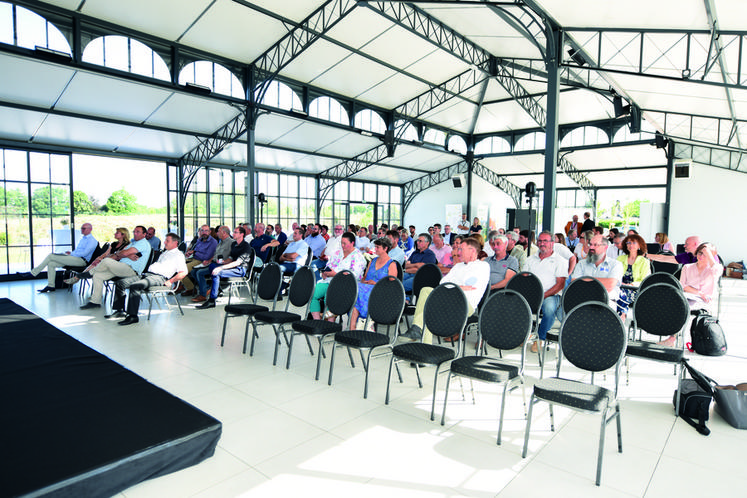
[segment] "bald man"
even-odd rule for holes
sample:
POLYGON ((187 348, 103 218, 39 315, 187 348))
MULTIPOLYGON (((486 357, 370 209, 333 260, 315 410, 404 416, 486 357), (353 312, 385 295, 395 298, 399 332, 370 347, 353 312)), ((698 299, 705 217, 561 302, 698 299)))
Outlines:
POLYGON ((46 287, 37 291, 43 293, 55 291, 55 283, 56 271, 58 267, 71 266, 87 266, 93 253, 98 246, 98 241, 91 234, 93 226, 89 223, 84 223, 81 228, 82 239, 78 242, 74 251, 66 251, 65 253, 57 254, 53 253, 48 255, 41 263, 31 270, 30 274, 35 277, 46 268, 48 273, 48 282, 46 287))
POLYGON ((676 264, 688 264, 697 262, 697 258, 695 256, 695 251, 701 242, 699 236, 690 236, 685 241, 685 253, 680 253, 675 256, 656 254, 647 254, 646 257, 650 260, 660 262, 676 264))

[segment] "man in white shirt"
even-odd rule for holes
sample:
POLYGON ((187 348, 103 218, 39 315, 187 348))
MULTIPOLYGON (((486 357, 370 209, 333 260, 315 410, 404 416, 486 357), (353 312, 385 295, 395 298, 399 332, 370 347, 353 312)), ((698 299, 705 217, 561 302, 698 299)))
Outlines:
POLYGON ((31 270, 30 274, 35 277, 47 267, 48 279, 47 286, 37 291, 43 293, 55 291, 55 285, 56 271, 58 267, 71 266, 86 266, 90 261, 92 254, 98 246, 97 240, 91 234, 93 226, 89 223, 84 223, 81 227, 81 233, 83 236, 78 242, 74 251, 67 251, 62 254, 49 254, 41 263, 31 270))
MULTIPOLYGON (((564 288, 568 273, 568 262, 554 251, 553 235, 548 231, 542 231, 537 240, 539 251, 527 258, 525 270, 532 273, 538 277, 542 284, 544 295, 542 306, 542 318, 538 328, 538 336, 540 341, 545 341, 547 332, 552 326, 556 318, 562 322, 561 292, 564 288)), ((536 352, 538 348, 537 341, 532 345, 531 352, 536 352)))
POLYGON ((165 237, 164 244, 165 250, 156 262, 152 263, 146 272, 142 274, 124 278, 118 281, 116 285, 113 306, 113 314, 108 316, 119 318, 127 315, 118 325, 130 325, 139 321, 138 314, 142 293, 146 291, 151 287, 162 286, 172 286, 174 282, 182 280, 188 273, 184 254, 177 249, 181 239, 176 233, 170 233, 165 237), (126 313, 124 312, 125 294, 126 289, 130 290, 126 313))
POLYGON ((369 233, 365 227, 361 227, 358 232, 358 236, 356 238, 356 242, 355 247, 362 252, 367 253, 370 249, 372 244, 370 240, 367 235, 369 233))
POLYGON ((608 241, 601 235, 598 234, 593 236, 589 245, 589 252, 586 258, 578 263, 571 276, 574 279, 584 276, 590 276, 596 278, 607 288, 610 305, 614 307, 619 295, 620 286, 624 270, 622 265, 619 261, 607 258, 606 256, 608 241))
MULTIPOLYGON (((285 271, 295 273, 304 264, 308 254, 309 246, 303 239, 303 234, 300 229, 293 229, 293 241, 289 243, 284 251, 279 258, 280 265, 285 271)), ((275 243, 279 244, 276 240, 275 243)))
POLYGON ((608 247, 606 253, 606 258, 616 260, 620 255, 624 254, 623 245, 623 241, 625 237, 623 234, 617 234, 614 238, 612 243, 608 247))
MULTIPOLYGON (((468 315, 474 312, 486 290, 490 280, 490 265, 485 261, 478 260, 477 255, 481 249, 476 239, 468 238, 458 247, 461 262, 453 266, 449 272, 441 279, 440 284, 449 282, 457 284, 464 292, 468 302, 468 315)), ((403 337, 416 340, 422 336, 424 343, 430 344, 433 338, 428 330, 423 331, 425 302, 432 291, 431 287, 424 287, 418 296, 416 308, 411 327, 403 337)))
POLYGON ((457 234, 461 235, 465 235, 469 234, 470 224, 469 220, 467 218, 467 214, 463 212, 461 218, 456 224, 457 230, 457 234))

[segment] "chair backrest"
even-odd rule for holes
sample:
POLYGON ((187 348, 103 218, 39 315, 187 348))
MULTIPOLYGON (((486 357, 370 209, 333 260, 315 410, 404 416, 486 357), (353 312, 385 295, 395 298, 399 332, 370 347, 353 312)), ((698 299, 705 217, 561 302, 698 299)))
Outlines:
POLYGON ((339 316, 350 314, 357 298, 358 288, 356 277, 348 270, 342 270, 333 277, 327 289, 325 297, 325 302, 327 310, 333 314, 339 316))
POLYGON ((443 276, 440 270, 436 264, 429 263, 420 267, 413 277, 412 294, 416 299, 423 287, 430 287, 434 288, 438 286, 443 276))
POLYGON ((107 251, 111 243, 107 242, 102 246, 98 245, 96 249, 95 248, 90 258, 87 263, 89 264, 91 263, 97 258, 103 254, 107 251))
POLYGON ((261 299, 267 301, 275 301, 279 292, 282 282, 282 270, 277 263, 267 263, 264 267, 259 277, 256 296, 261 299))
POLYGON ((489 346, 503 350, 509 350, 517 348, 526 342, 532 329, 532 313, 528 303, 521 294, 512 290, 503 289, 492 293, 483 306, 480 315, 478 325, 480 336, 489 346))
POLYGON ((376 283, 373 288, 369 297, 368 308, 368 319, 379 325, 394 326, 398 326, 402 314, 404 309, 405 301, 404 289, 402 283, 395 277, 387 275, 376 283))
POLYGON ((639 287, 639 291, 640 291, 654 284, 661 283, 672 285, 679 289, 683 289, 682 288, 680 281, 672 274, 664 272, 656 272, 649 275, 642 281, 639 287))
POLYGON ((161 254, 161 251, 152 249, 148 257, 147 263, 146 264, 143 270, 143 273, 148 271, 151 264, 158 260, 161 254))
POLYGON ((655 273, 665 272, 664 273, 676 274, 678 270, 680 270, 681 265, 677 263, 672 263, 656 261, 652 261, 652 265, 655 273))
POLYGON ((506 289, 513 290, 519 293, 525 298, 531 309, 532 313, 536 315, 539 311, 544 298, 544 291, 541 282, 537 276, 532 273, 526 271, 522 271, 513 276, 506 285, 506 289))
POLYGON ((308 247, 306 257, 302 266, 306 266, 308 267, 313 259, 313 252, 311 248, 312 247, 308 247))
POLYGON ((187 249, 187 245, 185 241, 182 241, 178 246, 178 250, 184 253, 187 249))
POLYGON ((563 293, 562 300, 563 310, 566 314, 580 304, 588 302, 598 302, 608 304, 608 294, 605 287, 600 281, 593 277, 581 277, 572 281, 563 293))
POLYGON ((316 282, 316 278, 313 272, 307 265, 298 269, 293 275, 288 292, 288 300, 286 303, 286 310, 292 305, 298 308, 302 308, 308 306, 310 302, 314 292, 316 282))
POLYGON ((467 321, 469 306, 465 294, 459 286, 450 282, 438 285, 430 294, 425 304, 424 313, 424 324, 434 336, 443 337, 450 337, 462 332, 467 321))
MULTIPOLYGON (((627 338, 624 325, 615 311, 605 303, 593 302, 587 302, 579 305, 572 309, 565 318, 561 327, 559 338, 560 346, 563 355, 577 368, 593 372, 601 372, 619 364, 624 356, 627 344, 627 338)), ((558 362, 558 371, 561 366, 558 362)))
POLYGON ((397 278, 401 281, 403 281, 403 270, 402 266, 398 261, 394 260, 393 261, 396 266, 397 270, 397 278))
POLYGON ((669 284, 658 283, 651 285, 639 292, 633 304, 633 322, 636 327, 650 334, 662 336, 670 336, 679 332, 684 326, 688 319, 689 313, 689 305, 681 290, 669 284))

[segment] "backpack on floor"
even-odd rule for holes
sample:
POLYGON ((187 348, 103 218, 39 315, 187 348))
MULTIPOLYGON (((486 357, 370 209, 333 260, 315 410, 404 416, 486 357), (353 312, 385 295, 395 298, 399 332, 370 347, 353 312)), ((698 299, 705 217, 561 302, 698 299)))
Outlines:
POLYGON ((727 353, 727 345, 724 332, 720 325, 718 320, 703 310, 700 310, 700 314, 696 315, 693 320, 691 326, 691 346, 694 351, 699 354, 709 356, 721 356, 727 353))

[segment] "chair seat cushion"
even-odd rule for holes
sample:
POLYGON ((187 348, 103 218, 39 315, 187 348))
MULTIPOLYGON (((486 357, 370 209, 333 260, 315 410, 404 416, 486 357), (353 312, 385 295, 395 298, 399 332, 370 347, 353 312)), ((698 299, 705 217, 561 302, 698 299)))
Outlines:
POLYGON ((641 357, 652 360, 666 362, 676 363, 681 361, 684 355, 683 349, 679 348, 663 346, 651 342, 641 341, 629 341, 627 346, 626 353, 627 356, 641 357))
POLYGON ((292 329, 295 331, 313 335, 324 335, 338 332, 342 330, 342 325, 336 322, 332 322, 325 320, 303 320, 292 323, 292 329))
POLYGON ((172 292, 172 288, 169 286, 151 286, 146 290, 150 293, 155 293, 172 292))
POLYGON ((340 344, 358 348, 372 348, 382 346, 389 344, 390 340, 388 335, 375 332, 360 330, 351 330, 349 331, 342 331, 335 334, 335 341, 340 344))
POLYGON ((235 304, 231 305, 225 305, 225 312, 228 313, 238 315, 253 315, 259 312, 264 312, 270 310, 267 306, 252 304, 235 304))
POLYGON ((407 360, 414 362, 438 365, 446 361, 451 360, 455 357, 456 349, 449 347, 421 343, 415 342, 416 343, 401 344, 394 347, 393 352, 395 356, 407 360))
POLYGON ((505 382, 519 376, 519 367, 488 356, 466 356, 468 357, 458 358, 451 363, 450 369, 452 373, 488 382, 505 382))
POLYGON ((255 320, 272 324, 278 324, 289 323, 301 320, 301 315, 294 313, 283 311, 262 311, 264 312, 255 313, 254 316, 255 320))
POLYGON ((614 392, 599 386, 573 380, 558 378, 544 378, 535 382, 534 389, 534 394, 538 397, 551 403, 556 403, 571 407, 580 410, 594 412, 598 412, 606 408, 614 399, 614 392))

